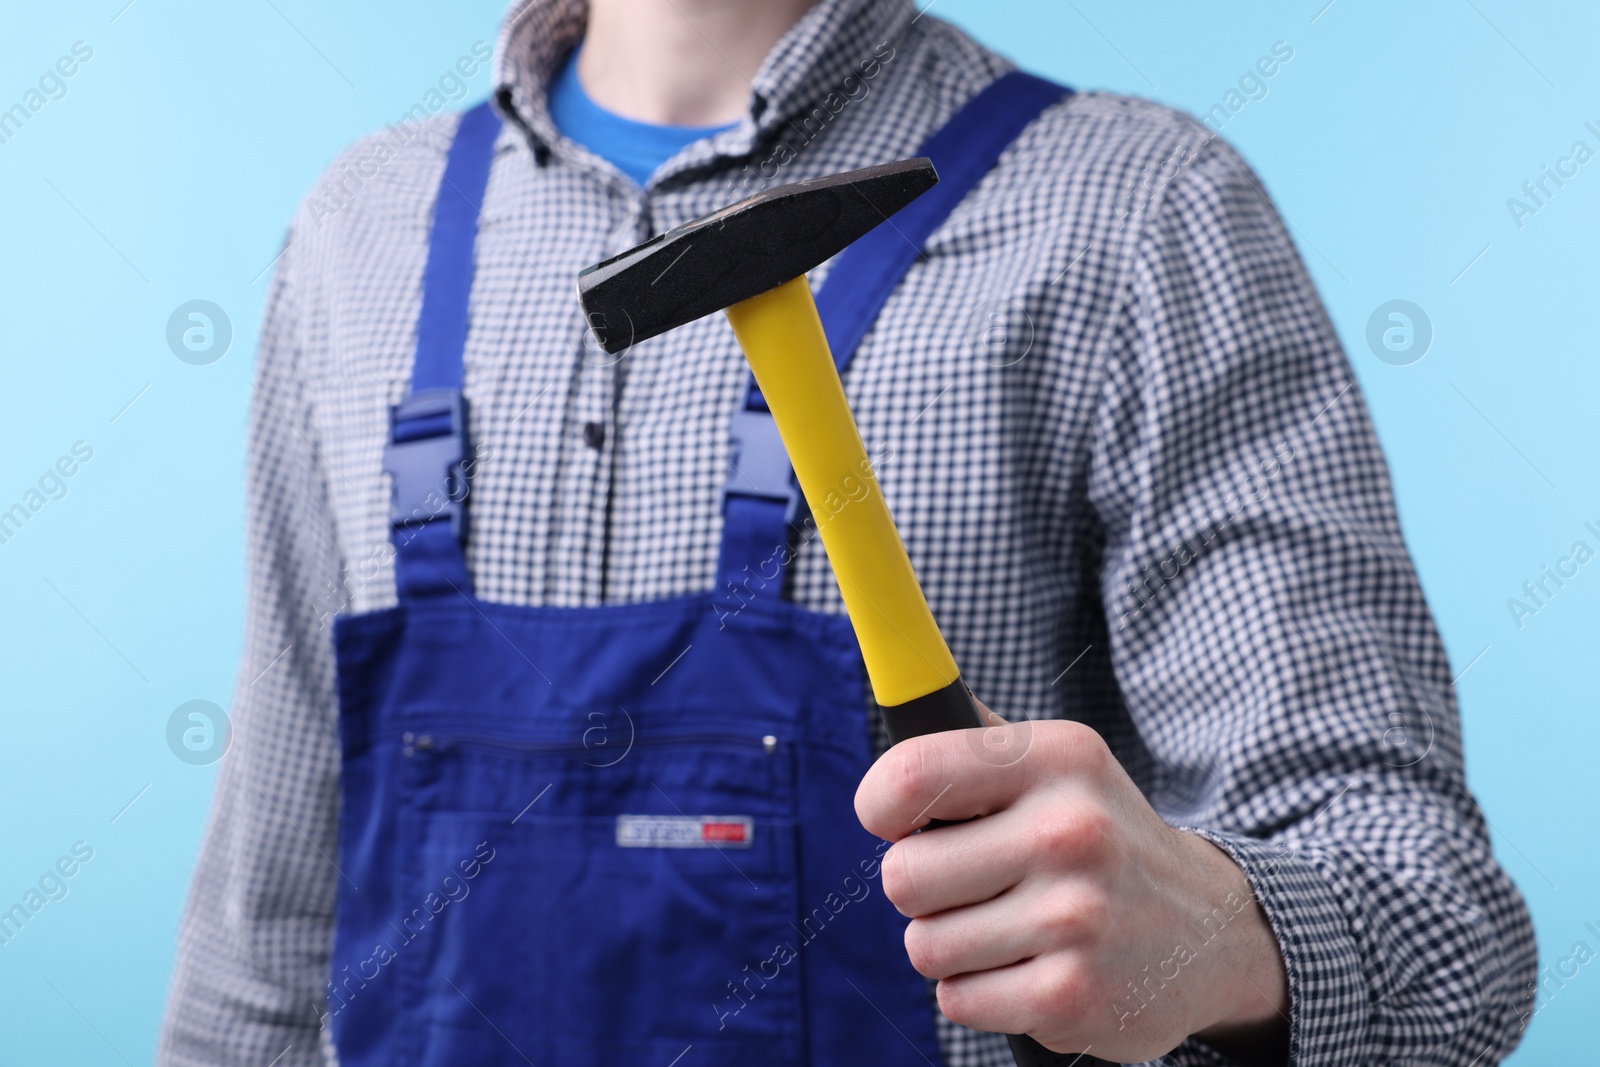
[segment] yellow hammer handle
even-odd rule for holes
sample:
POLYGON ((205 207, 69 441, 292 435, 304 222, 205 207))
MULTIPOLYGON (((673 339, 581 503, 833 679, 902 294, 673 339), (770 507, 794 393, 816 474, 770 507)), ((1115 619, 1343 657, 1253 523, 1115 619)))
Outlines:
MULTIPOLYGON (((725 311, 772 413, 832 565, 892 742, 923 733, 985 725, 932 615, 878 485, 839 379, 808 284, 802 275, 774 289, 728 307, 725 311)), ((1054 1053, 1023 1034, 1008 1037, 1014 1060, 1022 1067, 1048 1067, 1055 1064, 1104 1065, 1101 1061, 1054 1053)))
POLYGON ((832 566, 859 642, 876 700, 883 706, 899 705, 948 687, 959 678, 959 670, 930 610, 878 484, 841 384, 807 280, 803 275, 773 289, 728 307, 725 312, 771 411, 832 566))

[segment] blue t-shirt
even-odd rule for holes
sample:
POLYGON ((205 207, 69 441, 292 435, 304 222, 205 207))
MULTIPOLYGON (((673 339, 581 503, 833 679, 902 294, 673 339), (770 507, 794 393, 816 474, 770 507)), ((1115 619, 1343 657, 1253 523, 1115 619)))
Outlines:
POLYGON ((692 142, 733 127, 736 123, 706 127, 662 125, 637 121, 618 115, 599 106, 584 92, 577 75, 577 61, 581 46, 572 51, 549 89, 549 110, 554 123, 562 134, 612 163, 641 186, 661 164, 692 142))

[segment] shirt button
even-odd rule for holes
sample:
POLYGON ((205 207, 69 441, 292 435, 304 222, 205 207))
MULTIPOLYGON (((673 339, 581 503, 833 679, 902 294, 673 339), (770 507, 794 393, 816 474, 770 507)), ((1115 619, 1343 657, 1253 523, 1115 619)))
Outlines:
POLYGON ((591 448, 598 450, 603 447, 606 434, 605 427, 601 422, 589 421, 584 424, 582 434, 585 444, 591 448))

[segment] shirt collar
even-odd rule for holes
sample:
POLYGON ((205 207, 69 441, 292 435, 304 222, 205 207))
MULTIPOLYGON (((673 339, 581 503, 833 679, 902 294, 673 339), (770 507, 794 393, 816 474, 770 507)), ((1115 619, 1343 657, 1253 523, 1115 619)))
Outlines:
MULTIPOLYGON (((673 171, 718 155, 739 156, 753 152, 776 129, 814 106, 831 92, 844 91, 845 79, 873 58, 875 51, 886 43, 897 45, 916 18, 912 0, 820 0, 774 45, 753 78, 744 117, 736 126, 695 146, 673 171)), ((566 56, 582 37, 587 20, 588 0, 514 0, 502 25, 494 54, 495 94, 503 112, 526 129, 543 151, 570 151, 551 120, 547 104, 547 86, 566 56)))

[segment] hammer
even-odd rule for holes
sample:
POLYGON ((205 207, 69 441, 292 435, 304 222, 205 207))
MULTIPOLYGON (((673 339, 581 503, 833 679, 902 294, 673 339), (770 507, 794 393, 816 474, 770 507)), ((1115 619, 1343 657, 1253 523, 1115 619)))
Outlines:
MULTIPOLYGON (((724 311, 773 417, 803 494, 813 508, 844 486, 865 485, 867 491, 817 525, 841 592, 892 743, 920 734, 987 726, 933 616, 876 479, 842 385, 805 275, 938 183, 932 161, 922 156, 764 190, 585 269, 578 276, 578 297, 596 340, 610 354, 713 312, 724 311)), ((1012 1035, 1011 1049, 1021 1067, 1090 1066, 1100 1061, 1054 1053, 1026 1036, 1012 1035)))

